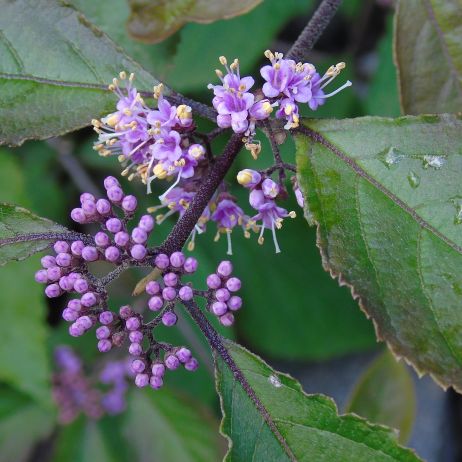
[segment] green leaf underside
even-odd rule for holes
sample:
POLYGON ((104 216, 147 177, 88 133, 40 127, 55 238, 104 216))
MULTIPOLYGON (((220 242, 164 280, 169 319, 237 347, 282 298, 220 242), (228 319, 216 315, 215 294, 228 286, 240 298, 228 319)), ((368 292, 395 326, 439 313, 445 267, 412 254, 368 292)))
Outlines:
POLYGON ((158 81, 124 53, 109 38, 87 21, 81 13, 59 0, 15 0, 4 3, 0 20, 0 125, 0 143, 20 144, 27 139, 55 136, 90 124, 91 120, 115 109, 115 96, 107 90, 107 86, 122 69, 136 74, 136 84, 140 90, 149 91, 158 81))
POLYGON ((47 233, 61 233, 65 234, 68 230, 62 226, 55 223, 47 219, 36 216, 26 209, 9 204, 0 203, 0 266, 14 260, 19 261, 45 249, 51 244, 53 240, 42 238, 42 234, 46 236, 47 233))
POLYGON ((429 373, 443 386, 462 390, 462 313, 460 309, 462 286, 462 190, 460 183, 462 168, 462 124, 459 117, 448 115, 390 119, 369 117, 347 120, 304 121, 310 137, 303 135, 296 136, 299 180, 307 202, 307 212, 318 225, 318 245, 322 253, 324 267, 343 284, 349 285, 362 308, 374 321, 378 338, 387 342, 394 353, 412 363, 420 373, 429 373))
POLYGON ((395 58, 398 69, 402 108, 406 114, 458 112, 462 109, 462 3, 458 0, 401 0, 398 4, 395 26, 395 58))
POLYGON ((403 445, 410 438, 415 417, 416 397, 412 378, 406 366, 402 362, 398 362, 389 351, 385 350, 381 355, 374 360, 361 376, 353 392, 347 410, 362 416, 371 421, 383 424, 399 430, 399 440, 403 445))
POLYGON ((412 451, 399 446, 394 432, 386 427, 369 423, 360 417, 352 414, 339 416, 334 401, 324 395, 308 395, 304 393, 299 383, 289 376, 276 372, 260 359, 242 347, 230 341, 225 341, 225 345, 231 356, 243 373, 256 395, 268 412, 274 425, 287 448, 285 449, 244 390, 228 368, 218 357, 216 361, 217 387, 220 397, 224 416, 221 429, 231 443, 225 461, 263 461, 267 462, 291 460, 302 461, 331 461, 335 460, 350 461, 416 461, 420 460, 412 451))

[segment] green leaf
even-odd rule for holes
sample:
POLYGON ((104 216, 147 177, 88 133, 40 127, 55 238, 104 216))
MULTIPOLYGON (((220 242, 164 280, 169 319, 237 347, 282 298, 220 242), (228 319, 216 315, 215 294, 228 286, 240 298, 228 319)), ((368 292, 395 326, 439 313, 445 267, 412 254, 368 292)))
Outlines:
MULTIPOLYGON (((0 314, 2 321, 0 325, 0 379, 35 398, 45 405, 50 405, 49 374, 50 374, 45 345, 47 333, 45 322, 46 310, 42 288, 34 280, 34 273, 40 266, 38 258, 35 257, 26 262, 14 262, 1 270, 0 285, 0 314)), ((27 203, 27 197, 24 192, 24 182, 21 170, 15 158, 9 156, 6 151, 0 149, 0 197, 9 200, 19 200, 27 203)), ((24 213, 21 208, 18 213, 13 206, 6 206, 7 218, 5 227, 4 215, 5 207, 0 205, 0 246, 9 225, 12 227, 8 236, 18 234, 18 228, 26 232, 31 230, 30 212, 24 213)), ((4 263, 8 260, 22 258, 37 251, 37 241, 31 241, 28 246, 24 243, 9 247, 0 248, 0 262, 4 263)), ((50 222, 35 218, 31 221, 36 225, 48 227, 50 222)))
POLYGON ((221 441, 217 433, 218 423, 201 408, 197 407, 194 403, 165 388, 158 392, 150 390, 143 392, 134 389, 129 398, 129 408, 124 419, 123 433, 133 446, 133 459, 141 462, 155 460, 166 462, 194 462, 213 462, 219 460, 221 453, 221 441))
POLYGON ((374 321, 378 338, 386 341, 396 356, 404 356, 421 373, 430 373, 444 388, 451 385, 462 391, 462 314, 460 307, 462 288, 462 193, 460 182, 462 167, 462 124, 460 118, 450 115, 390 119, 370 117, 338 121, 334 120, 304 121, 303 135, 296 136, 299 180, 307 202, 306 212, 318 225, 318 241, 325 269, 339 279, 340 284, 349 286, 361 307, 374 321))
POLYGON ((0 462, 25 462, 29 460, 33 449, 37 443, 51 434, 53 427, 53 419, 51 414, 40 407, 27 397, 15 391, 8 387, 0 386, 0 462))
POLYGON ((412 451, 399 446, 394 432, 386 427, 369 423, 360 417, 351 414, 339 416, 334 402, 328 397, 321 395, 308 395, 304 393, 299 383, 289 376, 276 372, 259 358, 235 343, 224 340, 226 349, 243 374, 252 390, 253 400, 247 394, 241 384, 219 357, 216 361, 217 389, 220 394, 223 414, 222 431, 229 439, 230 447, 225 460, 298 461, 324 461, 341 460, 345 462, 375 461, 416 461, 420 460, 412 451), (259 401, 259 411, 256 406, 255 401, 259 401))
POLYGON ((398 70, 402 110, 407 114, 459 112, 462 106, 462 7, 460 0, 400 0, 397 7, 395 29, 395 57, 398 70))
POLYGON ((138 89, 148 91, 159 82, 119 49, 107 36, 94 26, 79 12, 70 6, 58 0, 15 0, 4 3, 0 20, 0 106, 2 110, 0 116, 0 143, 20 144, 26 139, 37 138, 41 139, 65 133, 90 124, 90 120, 113 110, 115 103, 115 96, 107 90, 107 85, 122 70, 136 73, 138 89))
POLYGON ((403 444, 407 442, 411 434, 416 412, 416 399, 413 381, 409 371, 403 363, 396 360, 389 351, 385 351, 374 360, 359 379, 351 396, 347 411, 355 413, 371 421, 380 423, 399 430, 399 441, 403 444))
POLYGON ((27 258, 32 255, 45 249, 58 237, 64 237, 67 235, 74 235, 65 228, 47 219, 36 216, 26 209, 6 203, 0 203, 0 266, 5 264, 13 260, 19 261, 27 258))
POLYGON ((148 43, 156 43, 161 41, 172 34, 188 21, 207 23, 222 19, 228 19, 246 13, 263 0, 168 0, 129 0, 131 12, 127 27, 131 35, 138 40, 148 43))

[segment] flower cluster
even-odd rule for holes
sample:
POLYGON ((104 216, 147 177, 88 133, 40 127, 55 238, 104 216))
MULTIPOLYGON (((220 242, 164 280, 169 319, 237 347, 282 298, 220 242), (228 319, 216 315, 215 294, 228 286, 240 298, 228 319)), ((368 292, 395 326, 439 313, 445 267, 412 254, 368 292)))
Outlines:
MULTIPOLYGON (((134 358, 131 367, 137 386, 149 385, 156 390, 162 386, 164 371, 177 369, 182 364, 187 371, 195 371, 199 364, 187 348, 174 346, 154 339, 153 330, 160 324, 172 328, 177 322, 176 303, 188 302, 201 293, 194 290, 190 284, 183 284, 182 278, 195 272, 199 264, 194 257, 187 257, 180 251, 168 255, 147 247, 147 240, 154 227, 154 219, 149 215, 143 215, 130 231, 127 224, 135 218, 137 203, 135 196, 125 195, 118 181, 112 177, 107 177, 104 181, 107 199, 97 199, 87 192, 81 195, 81 207, 72 210, 71 217, 80 224, 99 223, 102 229, 93 236, 80 234, 78 239, 68 241, 58 240, 52 245, 56 255, 46 255, 41 260, 42 267, 35 275, 36 282, 46 284, 45 293, 50 299, 68 293, 77 293, 78 297, 69 299, 61 317, 70 323, 69 334, 77 338, 95 327, 98 351, 105 353, 128 342, 128 351, 134 358), (111 274, 99 279, 91 273, 89 264, 98 261, 106 261, 118 266, 147 266, 155 269, 156 278, 147 282, 144 289, 147 295, 146 311, 157 313, 153 319, 146 320, 146 313, 138 312, 128 305, 121 306, 116 313, 108 307, 108 295, 106 287, 112 280, 111 274)), ((229 278, 231 267, 229 262, 223 262, 219 268, 218 273, 222 279, 214 296, 219 301, 228 302, 220 318, 222 325, 230 326, 234 319, 228 309, 234 311, 240 308, 242 301, 238 296, 231 297, 229 292, 240 289, 240 281, 236 278, 229 278), (222 284, 226 284, 226 288, 221 289, 222 284)), ((115 388, 107 399, 115 405, 120 402, 121 383, 114 383, 115 388)), ((111 375, 108 371, 103 380, 109 384, 111 375)), ((224 214, 220 219, 225 220, 224 214)))
POLYGON ((109 361, 101 372, 99 378, 100 384, 111 387, 105 392, 86 375, 81 361, 71 348, 66 346, 60 346, 55 349, 54 355, 57 371, 53 374, 52 383, 53 398, 58 406, 60 423, 67 424, 73 422, 81 412, 91 419, 99 419, 106 413, 112 415, 122 412, 126 406, 125 392, 128 386, 127 379, 131 374, 127 361, 122 360, 116 361, 109 361))
POLYGON ((322 77, 316 71, 315 66, 309 63, 297 63, 290 59, 283 59, 283 54, 266 50, 265 55, 270 61, 272 65, 265 65, 259 71, 265 82, 262 88, 263 94, 266 98, 256 100, 256 96, 248 91, 254 84, 254 79, 249 76, 241 78, 238 60, 234 60, 232 64, 228 66, 226 58, 220 56, 220 63, 225 66, 226 74, 216 69, 216 74, 220 78, 222 85, 209 84, 208 88, 214 91, 213 104, 218 113, 217 118, 217 125, 224 128, 231 127, 235 133, 243 133, 248 137, 247 144, 252 147, 252 141, 255 131, 256 122, 268 118, 274 107, 278 107, 275 118, 286 119, 285 129, 292 129, 299 126, 299 110, 298 103, 307 103, 312 111, 324 104, 327 99, 352 84, 348 80, 343 86, 328 94, 324 93, 324 88, 345 68, 345 62, 330 67, 322 77))
POLYGON ((242 298, 233 294, 241 289, 241 281, 236 277, 232 277, 233 267, 231 261, 223 261, 218 265, 216 273, 210 274, 207 278, 207 286, 209 287, 208 308, 213 314, 217 316, 221 324, 228 327, 234 323, 234 317, 233 313, 241 308, 242 304, 242 298))
POLYGON ((258 240, 259 244, 263 244, 264 240, 264 233, 265 229, 271 230, 276 253, 280 252, 276 234, 276 229, 280 229, 284 218, 288 217, 295 218, 296 215, 294 211, 289 212, 275 203, 281 191, 281 187, 269 177, 265 177, 255 170, 246 169, 239 172, 237 176, 238 183, 250 190, 249 203, 258 213, 250 219, 260 228, 260 234, 258 240))
MULTIPOLYGON (((118 96, 117 111, 108 115, 100 120, 92 120, 94 127, 99 136, 95 149, 103 156, 116 155, 125 168, 122 174, 129 175, 130 180, 137 176, 147 185, 148 194, 151 192, 151 182, 155 179, 175 179, 171 189, 182 179, 192 178, 198 165, 205 156, 206 150, 202 144, 197 143, 193 135, 194 127, 191 108, 186 105, 173 106, 162 95, 163 88, 162 83, 154 88, 154 97, 157 101, 157 110, 150 109, 145 103, 139 92, 132 86, 135 75, 131 74, 124 92, 119 86, 119 80, 115 79, 109 88, 118 96)), ((127 77, 125 72, 120 72, 120 78, 125 81, 127 77)))

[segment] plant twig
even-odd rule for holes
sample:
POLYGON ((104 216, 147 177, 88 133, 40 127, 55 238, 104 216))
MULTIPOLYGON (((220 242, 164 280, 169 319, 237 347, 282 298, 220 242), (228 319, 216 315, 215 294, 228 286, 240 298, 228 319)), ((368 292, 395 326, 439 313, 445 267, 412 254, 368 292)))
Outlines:
POLYGON ((332 19, 341 3, 342 0, 323 0, 300 35, 290 49, 286 55, 286 59, 292 59, 298 62, 306 59, 307 54, 312 48, 332 19))
POLYGON ((268 411, 257 395, 239 367, 229 353, 224 343, 222 338, 209 322, 197 304, 191 300, 187 302, 182 302, 190 315, 199 327, 207 339, 210 346, 221 358, 230 370, 235 380, 238 381, 247 395, 251 400, 273 433, 292 461, 296 460, 294 455, 283 436, 280 432, 268 411))
POLYGON ((207 205, 218 187, 220 185, 242 146, 242 134, 233 134, 225 148, 223 153, 216 161, 201 184, 190 205, 180 220, 179 220, 165 240, 159 247, 159 251, 169 254, 182 249, 207 205))

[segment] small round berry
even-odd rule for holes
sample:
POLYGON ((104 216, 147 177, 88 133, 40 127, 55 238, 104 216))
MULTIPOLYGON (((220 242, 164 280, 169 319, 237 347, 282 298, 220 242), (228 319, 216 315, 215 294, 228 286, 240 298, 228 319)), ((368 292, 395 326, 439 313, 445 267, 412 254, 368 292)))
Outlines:
POLYGON ((220 317, 219 320, 222 325, 226 327, 230 327, 234 322, 234 316, 232 313, 228 312, 220 317))
POLYGON ((233 270, 232 262, 228 261, 222 261, 218 266, 217 271, 218 275, 222 277, 226 277, 230 276, 233 270))
POLYGON ((114 234, 122 230, 122 223, 120 219, 116 218, 111 218, 107 220, 105 224, 108 231, 114 234))
POLYGON ((74 241, 71 245, 71 251, 73 255, 77 256, 81 256, 82 254, 83 248, 84 250, 85 245, 82 241, 78 240, 76 241, 74 241))
POLYGON ((81 204, 84 202, 88 201, 92 201, 95 202, 95 196, 90 193, 85 192, 80 195, 80 200, 81 204))
POLYGON ((181 300, 186 301, 187 301, 191 300, 194 296, 194 294, 192 288, 188 286, 183 286, 179 291, 179 296, 181 300))
POLYGON ((146 387, 149 383, 149 376, 146 374, 137 374, 135 378, 135 385, 140 388, 146 387))
POLYGON ((128 350, 131 355, 135 356, 139 356, 141 355, 143 351, 141 345, 138 343, 134 343, 136 342, 132 343, 131 343, 128 350))
POLYGON ((114 203, 120 203, 124 197, 124 194, 122 189, 118 186, 113 186, 107 190, 107 196, 110 201, 114 203))
POLYGON ((181 363, 185 363, 189 361, 192 357, 191 351, 188 349, 184 347, 181 347, 175 354, 178 359, 179 359, 181 363))
POLYGON ((69 280, 74 284, 76 280, 81 278, 83 276, 79 273, 75 272, 72 272, 68 274, 68 276, 69 280))
POLYGON ((155 295, 159 293, 160 289, 160 286, 158 282, 156 281, 149 281, 147 284, 145 289, 147 294, 151 295, 155 295))
POLYGON ((126 195, 123 199, 121 204, 122 208, 125 212, 131 213, 135 211, 137 207, 137 200, 135 196, 131 195, 126 195))
POLYGON ((109 246, 105 251, 104 255, 107 261, 114 263, 118 261, 120 257, 120 251, 117 247, 113 246, 109 246))
POLYGON ((98 349, 101 353, 105 353, 111 350, 112 346, 112 342, 110 340, 106 339, 101 339, 103 340, 99 340, 98 345, 98 349))
POLYGON ((54 250, 57 254, 62 253, 68 253, 70 249, 70 247, 68 243, 64 241, 58 241, 54 244, 53 248, 54 250))
POLYGON ((173 252, 170 257, 170 262, 172 266, 176 268, 180 268, 184 265, 185 261, 185 257, 183 253, 181 252, 173 252))
POLYGON ((74 337, 78 337, 83 335, 85 332, 85 330, 82 325, 75 323, 74 323, 70 325, 69 330, 69 334, 74 337))
POLYGON ((146 257, 147 251, 146 247, 140 244, 136 244, 131 248, 130 252, 131 256, 136 260, 141 260, 146 257))
POLYGON ((163 324, 167 327, 170 327, 175 325, 177 321, 177 317, 175 313, 171 312, 167 312, 162 315, 162 319, 161 320, 163 324))
POLYGON ((119 314, 122 319, 127 319, 133 315, 133 311, 130 306, 126 305, 119 308, 119 314))
POLYGON ((228 290, 223 288, 219 289, 215 292, 215 297, 218 301, 222 302, 226 302, 230 298, 230 294, 228 290))
POLYGON ((176 290, 172 287, 165 287, 162 291, 162 295, 164 299, 165 300, 170 301, 174 300, 177 294, 176 290))
POLYGON ((102 232, 99 232, 95 234, 94 239, 96 245, 100 247, 105 248, 110 244, 110 240, 108 235, 106 233, 102 232))
POLYGON ((93 217, 97 212, 96 205, 94 201, 84 201, 82 204, 81 208, 83 211, 86 217, 89 218, 93 217))
POLYGON ((126 320, 126 326, 127 330, 133 331, 137 330, 140 326, 140 320, 136 317, 131 317, 126 320))
POLYGON ((191 358, 188 362, 186 362, 184 366, 187 371, 193 372, 198 369, 199 364, 197 360, 195 358, 191 358))
POLYGON ((221 281, 220 277, 216 274, 212 274, 208 276, 206 282, 207 286, 211 289, 217 289, 221 287, 221 281))
POLYGON ((173 287, 174 287, 177 285, 178 281, 178 277, 175 273, 169 272, 171 273, 166 273, 163 278, 163 280, 166 286, 173 287))
POLYGON ((58 284, 54 283, 49 285, 45 288, 45 293, 48 298, 55 298, 60 296, 62 292, 62 291, 58 284))
POLYGON ((158 311, 162 308, 163 304, 163 299, 159 296, 154 296, 150 298, 148 302, 148 306, 151 311, 158 311))
POLYGON ((76 311, 80 311, 81 309, 81 304, 79 299, 72 299, 68 301, 67 307, 71 309, 76 311))
POLYGON ((198 262, 195 258, 191 257, 187 257, 189 258, 186 258, 183 268, 184 268, 185 272, 189 273, 193 273, 197 270, 198 266, 198 262))
POLYGON ((76 311, 69 308, 65 308, 62 313, 62 317, 65 321, 72 322, 76 320, 79 316, 79 313, 76 311))
POLYGON ((130 342, 135 343, 139 343, 140 345, 143 339, 143 335, 141 331, 131 331, 129 334, 129 338, 130 342))
POLYGON ((170 261, 168 256, 165 254, 160 254, 155 257, 155 265, 160 269, 166 269, 169 265, 170 261))
POLYGON ((96 332, 96 337, 98 340, 107 339, 110 337, 111 333, 110 329, 106 326, 102 326, 98 328, 97 328, 95 334, 96 332))
POLYGON ((239 310, 242 306, 242 301, 241 297, 237 296, 233 296, 228 300, 227 304, 230 310, 235 311, 239 310))
POLYGON ((119 231, 121 232, 117 232, 114 237, 114 240, 117 245, 121 247, 125 247, 129 242, 130 241, 130 237, 128 233, 124 231, 119 231))
POLYGON ((135 227, 132 231, 132 232, 131 236, 133 241, 137 244, 143 244, 147 241, 148 237, 146 231, 139 227, 135 227))
POLYGON ((93 323, 90 317, 88 316, 82 316, 77 319, 76 324, 77 324, 83 327, 84 330, 86 330, 90 329, 93 325, 93 323))
POLYGON ((235 277, 231 277, 231 278, 227 280, 226 285, 227 289, 232 292, 236 292, 240 290, 241 286, 241 280, 235 277))
POLYGON ((59 279, 59 286, 65 291, 72 291, 74 285, 71 279, 68 276, 64 276, 59 279))
POLYGON ((104 179, 104 183, 103 183, 106 190, 114 186, 120 186, 120 184, 118 180, 114 177, 113 176, 109 176, 104 179))
POLYGON ((39 283, 47 283, 48 281, 47 270, 43 269, 41 269, 35 273, 35 281, 39 283))
POLYGON ((82 258, 86 261, 92 262, 97 260, 99 256, 98 250, 95 247, 91 246, 87 246, 83 248, 82 253, 82 258))
POLYGON ((154 228, 154 219, 149 215, 143 215, 140 220, 138 226, 138 227, 142 229, 148 233, 154 228))
POLYGON ((144 371, 146 366, 144 362, 145 361, 143 361, 139 359, 136 359, 132 362, 131 367, 133 371, 133 372, 138 373, 138 374, 144 371))
POLYGON ((41 264, 43 268, 47 269, 56 266, 56 261, 55 257, 48 255, 45 256, 41 258, 41 264))
POLYGON ((79 293, 83 294, 87 292, 89 290, 89 286, 87 281, 85 279, 81 278, 82 279, 77 279, 74 284, 74 290, 79 293))
POLYGON ((110 214, 112 209, 111 205, 109 201, 105 199, 99 199, 96 203, 96 209, 99 214, 104 216, 110 214))
POLYGON ((86 222, 87 218, 84 212, 81 208, 74 208, 71 212, 71 214, 70 215, 72 220, 78 223, 82 224, 86 222))
POLYGON ((178 368, 180 364, 180 363, 179 359, 174 355, 172 354, 168 354, 170 355, 167 355, 164 361, 166 367, 170 370, 174 370, 178 368))
POLYGON ((214 302, 211 307, 211 310, 216 316, 220 316, 225 314, 228 310, 226 303, 218 301, 216 302, 214 302))
POLYGON ((50 281, 55 282, 53 281, 58 281, 62 275, 62 272, 60 267, 56 266, 55 267, 51 267, 46 270, 47 272, 47 276, 50 281))
POLYGON ((156 389, 160 389, 163 385, 163 379, 160 377, 155 376, 151 376, 149 383, 150 383, 151 388, 156 389))
POLYGON ((91 292, 86 292, 81 298, 81 305, 85 307, 91 307, 97 304, 97 298, 95 293, 91 292))
POLYGON ((99 322, 104 325, 107 325, 112 323, 114 319, 114 314, 110 311, 103 311, 99 316, 99 322))
POLYGON ((152 374, 154 376, 159 377, 163 377, 165 373, 165 368, 164 364, 160 363, 154 363, 151 368, 152 374))

